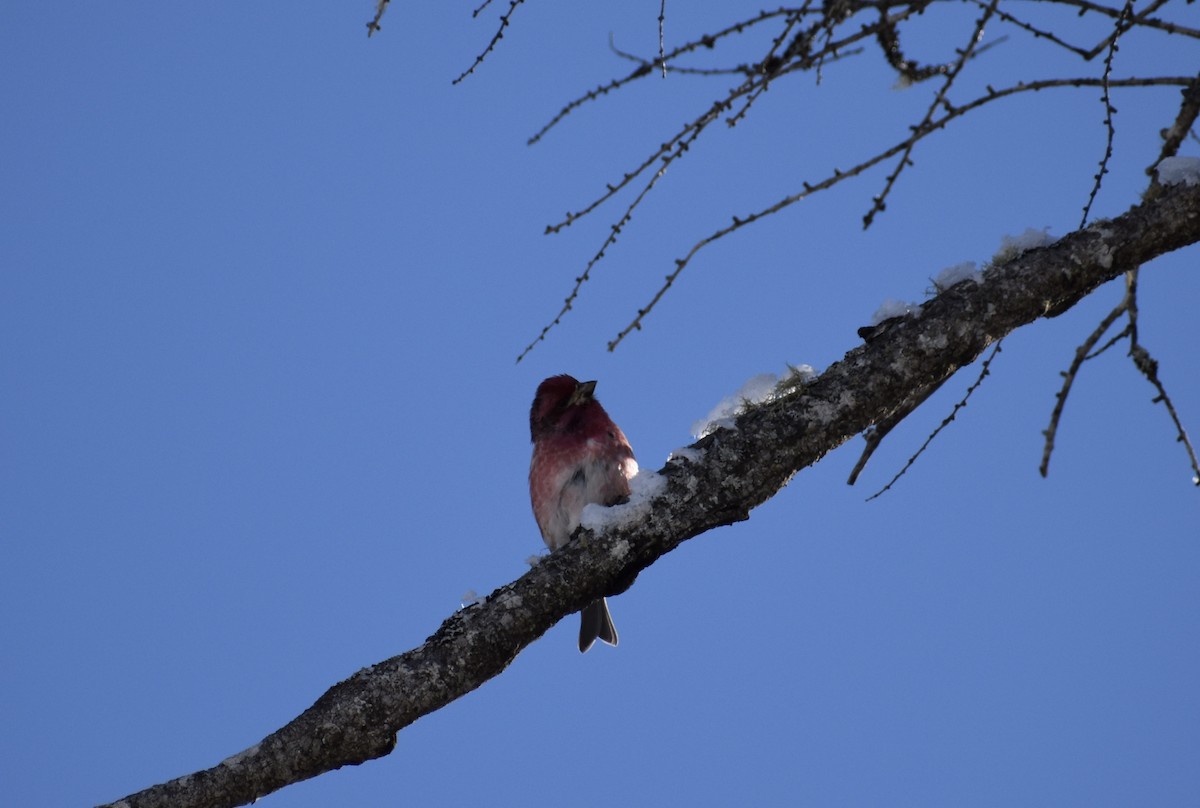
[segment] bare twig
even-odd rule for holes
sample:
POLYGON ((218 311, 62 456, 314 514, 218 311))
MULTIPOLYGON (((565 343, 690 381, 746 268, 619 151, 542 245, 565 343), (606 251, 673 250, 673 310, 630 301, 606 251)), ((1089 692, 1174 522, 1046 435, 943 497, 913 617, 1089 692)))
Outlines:
MULTIPOLYGON (((722 112, 730 107, 736 98, 754 92, 757 87, 770 80, 770 76, 753 75, 733 90, 726 98, 717 100, 705 113, 685 126, 633 171, 625 175, 620 182, 608 185, 606 192, 580 211, 568 212, 563 220, 546 228, 546 234, 556 233, 594 210, 654 165, 658 166, 634 199, 629 204, 617 222, 611 225, 602 244, 589 260, 582 273, 576 277, 574 284, 556 315, 521 352, 516 359, 517 364, 555 328, 572 308, 584 284, 590 280, 592 270, 612 246, 639 206, 673 163, 684 156, 695 141, 711 123, 718 119, 722 112)), ((840 49, 844 43, 860 40, 867 33, 859 32, 837 44, 840 49)), ((798 62, 784 69, 780 73, 803 69, 803 65, 798 62)))
MULTIPOLYGON (((687 152, 689 146, 699 135, 720 113, 722 103, 718 103, 701 118, 691 124, 692 128, 685 137, 671 143, 672 149, 660 158, 657 152, 653 159, 661 159, 661 165, 626 208, 620 219, 612 226, 600 247, 589 260, 582 273, 576 277, 575 282, 558 313, 522 351, 516 359, 517 364, 560 323, 562 319, 571 309, 583 286, 590 278, 592 270, 605 255, 608 248, 614 244, 625 225, 630 221, 636 209, 665 173, 668 167, 687 152)), ((643 170, 639 169, 634 175, 627 175, 622 186, 643 170)), ((558 227, 564 226, 577 217, 569 215, 569 219, 558 227)), ((547 233, 555 232, 554 228, 547 228, 547 233)), ((610 185, 610 194, 616 192, 610 185)), ((580 216, 593 208, 587 208, 580 216)))
MULTIPOLYGON (((876 36, 884 57, 907 84, 915 84, 937 75, 945 75, 950 69, 950 64, 938 64, 922 66, 917 62, 906 57, 900 45, 898 27, 885 19, 879 27, 876 36)), ((979 1, 980 6, 986 9, 987 5, 979 1)), ((927 6, 928 0, 920 5, 927 6)))
POLYGON ((700 249, 744 226, 888 160, 896 162, 862 221, 867 228, 885 208, 890 194, 908 167, 917 144, 930 134, 979 106, 1015 93, 1058 87, 1100 86, 1106 112, 1107 145, 1083 215, 1088 216, 1112 157, 1115 135, 1111 88, 1177 84, 1177 77, 1113 80, 1112 69, 1120 35, 1138 26, 1173 33, 1192 30, 1152 17, 1168 0, 1151 0, 1136 13, 1133 0, 1115 8, 1090 0, 1049 0, 1045 2, 1113 18, 1113 29, 1091 51, 1067 42, 1059 33, 999 9, 1000 0, 968 0, 983 10, 972 26, 968 40, 949 63, 922 65, 901 50, 898 23, 924 11, 933 0, 830 0, 814 6, 812 0, 805 0, 798 6, 765 11, 711 35, 705 35, 668 52, 665 46, 665 0, 660 1, 658 54, 645 58, 612 49, 637 65, 630 74, 601 85, 566 105, 528 141, 534 143, 581 104, 596 100, 644 76, 673 70, 709 74, 740 75, 743 79, 616 181, 606 183, 603 192, 546 227, 546 233, 557 233, 637 183, 642 187, 609 228, 603 241, 576 279, 557 314, 521 353, 518 362, 543 340, 571 309, 593 271, 670 166, 687 152, 716 117, 728 113, 727 123, 732 126, 742 119, 775 79, 798 71, 818 69, 828 60, 836 59, 862 38, 876 39, 889 63, 909 82, 942 75, 942 82, 920 121, 894 146, 846 171, 835 169, 831 176, 748 216, 734 216, 731 225, 715 230, 692 246, 675 264, 651 299, 607 345, 611 351, 642 323, 700 249), (1098 79, 1054 79, 1020 83, 998 92, 988 86, 988 94, 956 107, 948 97, 967 64, 997 42, 982 42, 985 27, 994 18, 1087 60, 1106 52, 1104 75, 1098 79), (781 18, 781 24, 757 63, 721 68, 681 68, 673 61, 687 53, 710 50, 733 35, 781 18), (879 15, 879 19, 838 40, 833 34, 848 20, 863 11, 879 15), (818 18, 812 25, 799 25, 811 14, 818 18))
MULTIPOLYGON (((556 233, 596 209, 623 189, 672 150, 695 130, 706 126, 713 121, 713 112, 731 109, 738 99, 756 92, 764 83, 781 76, 810 68, 817 53, 810 57, 781 66, 770 60, 769 66, 761 64, 747 71, 745 80, 728 91, 724 97, 717 100, 706 111, 677 132, 618 182, 606 184, 606 191, 596 197, 584 207, 567 213, 562 219, 546 228, 546 233, 556 233)), ((833 60, 850 51, 850 46, 874 35, 875 26, 866 26, 840 40, 828 43, 821 53, 833 60)), ((614 82, 599 88, 572 103, 574 105, 617 89, 618 84, 614 82)), ((641 61, 635 72, 620 82, 625 82, 651 73, 651 62, 641 61)), ((887 18, 886 22, 894 24, 917 12, 914 8, 909 8, 887 18)), ((573 107, 569 104, 556 118, 531 139, 531 144, 573 107)), ((792 25, 791 14, 806 14, 806 7, 788 11, 787 27, 792 25)), ((765 13, 747 22, 745 27, 769 18, 765 13)), ((732 27, 719 33, 724 36, 734 32, 732 27)), ((674 52, 666 57, 674 59, 674 52)), ((768 16, 778 16, 777 12, 768 16)))
POLYGON ((1135 25, 1148 25, 1145 21, 1149 19, 1150 14, 1166 4, 1167 0, 1153 0, 1142 10, 1132 17, 1126 12, 1126 8, 1131 6, 1131 0, 1127 0, 1126 4, 1119 9, 1108 9, 1109 12, 1114 12, 1118 23, 1108 35, 1082 57, 1089 61, 1101 53, 1109 50, 1125 31, 1121 29, 1120 23, 1123 18, 1129 22, 1126 29, 1135 25))
MULTIPOLYGON (((1087 57, 1088 51, 1083 48, 1070 44, 1051 31, 1039 28, 1018 18, 998 7, 994 13, 1001 21, 1009 23, 1033 35, 1035 39, 1044 39, 1083 58, 1087 57)), ((981 0, 969 0, 975 5, 981 8, 986 8, 986 4, 981 0)))
MULTIPOLYGON (((990 364, 1001 350, 1002 341, 997 341, 990 355, 982 363, 979 376, 968 388, 962 399, 955 404, 952 410, 926 439, 919 449, 910 457, 906 463, 885 486, 866 499, 870 501, 880 496, 891 488, 909 469, 943 429, 955 420, 958 412, 966 406, 970 397, 981 385, 990 372, 990 364)), ((850 480, 851 485, 860 469, 864 465, 876 446, 869 446, 869 451, 864 453, 850 480)), ((888 431, 894 424, 889 424, 888 431)))
MULTIPOLYGON (((1175 156, 1186 134, 1191 131, 1200 113, 1200 74, 1182 92, 1182 100, 1179 112, 1173 124, 1162 132, 1163 138, 1163 145, 1158 157, 1152 165, 1145 170, 1151 178, 1151 192, 1157 192, 1159 186, 1156 168, 1165 158, 1175 156)), ((1191 137, 1196 138, 1194 131, 1191 137)))
POLYGON ((744 117, 757 98, 768 89, 772 77, 778 74, 787 64, 786 58, 777 54, 785 39, 789 38, 792 29, 800 23, 807 10, 808 0, 806 0, 805 7, 789 15, 782 31, 773 38, 771 46, 759 63, 754 66, 751 74, 762 75, 765 79, 756 83, 754 89, 747 93, 741 108, 732 116, 726 119, 727 126, 733 127, 740 119, 744 117))
MULTIPOLYGON (((451 83, 457 85, 474 72, 503 37, 504 31, 510 23, 512 15, 523 0, 510 0, 510 5, 507 11, 501 15, 498 29, 484 50, 477 55, 473 63, 456 78, 451 83)), ((484 4, 476 9, 473 16, 478 15, 491 1, 487 0, 484 4)))
MULTIPOLYGON (((596 100, 618 89, 635 80, 648 75, 653 71, 650 62, 625 54, 621 55, 639 62, 639 67, 630 74, 622 78, 612 80, 591 90, 566 104, 553 118, 527 140, 527 144, 533 145, 544 137, 546 133, 576 109, 588 102, 596 100)), ((706 35, 674 49, 663 57, 664 63, 669 63, 682 55, 701 49, 712 49, 721 41, 727 37, 741 33, 758 24, 789 13, 788 9, 777 9, 772 11, 762 11, 754 17, 737 23, 710 35, 706 35)), ((742 69, 735 72, 746 73, 748 69, 742 69)))
POLYGON ((1102 355, 1123 339, 1129 336, 1129 327, 1127 326, 1112 337, 1100 347, 1085 356, 1083 361, 1089 361, 1102 355))
POLYGON ((1183 444, 1194 474, 1192 482, 1200 487, 1200 466, 1195 449, 1165 388, 1158 376, 1158 364, 1140 342, 1138 336, 1138 313, 1137 294, 1139 269, 1135 267, 1125 273, 1126 291, 1121 301, 1101 322, 1085 342, 1076 349, 1075 357, 1067 371, 1063 372, 1064 383, 1057 395, 1049 426, 1044 432, 1045 440, 1042 462, 1039 471, 1043 477, 1047 476, 1049 462, 1066 399, 1078 372, 1083 363, 1100 355, 1121 339, 1128 337, 1130 341, 1129 355, 1135 366, 1158 391, 1153 403, 1163 402, 1177 431, 1177 440, 1183 444), (1100 348, 1093 351, 1095 344, 1123 313, 1128 317, 1128 325, 1100 348))
POLYGON ((381 30, 380 21, 388 6, 390 0, 377 0, 375 12, 373 18, 367 24, 369 38, 375 33, 381 30))
POLYGON ((1177 440, 1183 444, 1189 459, 1193 473, 1192 483, 1200 487, 1200 461, 1177 412, 1163 384, 1158 376, 1158 362, 1152 358, 1148 351, 1139 341, 1137 323, 1138 317, 1137 296, 1138 268, 1126 273, 1127 292, 1126 296, 1129 319, 1130 348, 1129 353, 1135 366, 1156 389, 1159 394, 1153 399, 1154 403, 1162 402, 1166 407, 1177 431, 1177 440))
MULTIPOLYGON (((985 28, 995 11, 1000 0, 991 0, 976 23, 967 44, 959 53, 958 59, 951 65, 942 70, 945 79, 920 122, 913 129, 914 133, 920 133, 928 129, 939 109, 943 107, 951 108, 946 96, 960 72, 971 57, 982 38, 985 28)), ((919 139, 911 137, 903 149, 895 168, 887 177, 882 192, 873 199, 872 207, 863 218, 864 229, 869 228, 877 214, 883 212, 886 207, 886 200, 905 167, 912 165, 911 154, 919 139)))
MULTIPOLYGON (((991 102, 1018 94, 1056 88, 1099 86, 1100 79, 1088 77, 1070 79, 1052 79, 1019 84, 999 90, 988 87, 988 93, 962 106, 950 107, 942 117, 933 120, 924 130, 913 132, 907 139, 845 171, 834 169, 833 173, 815 184, 803 183, 803 190, 782 199, 770 206, 742 217, 734 216, 732 224, 714 231, 694 244, 682 259, 675 259, 675 267, 646 306, 638 310, 636 317, 606 345, 611 352, 633 331, 640 330, 642 322, 657 304, 698 252, 710 244, 747 226, 845 180, 858 175, 904 150, 910 143, 923 138, 943 128, 953 120, 991 102)), ((1175 77, 1135 78, 1110 80, 1109 87, 1189 86, 1192 81, 1191 77, 1175 77)))
POLYGON ((667 78, 667 72, 665 52, 665 40, 664 36, 665 18, 665 6, 666 0, 660 0, 660 10, 658 20, 659 62, 661 66, 663 79, 667 78))
MULTIPOLYGON (((663 62, 663 72, 684 75, 716 76, 721 75, 745 75, 749 72, 745 65, 726 68, 712 68, 684 67, 663 62)), ((637 75, 645 75, 652 63, 644 58, 618 48, 610 31, 609 36, 609 47, 612 52, 621 58, 631 61, 639 65, 638 69, 634 71, 637 75)), ((532 146, 532 140, 526 144, 532 146)))
POLYGON ((1108 172, 1108 164, 1112 156, 1115 133, 1113 117, 1116 110, 1111 102, 1109 82, 1111 78, 1112 66, 1121 33, 1129 28, 1128 20, 1131 13, 1133 0, 1126 0, 1122 13, 1115 23, 1113 35, 1109 44, 1104 62, 1103 79, 1101 99, 1105 110, 1106 147, 1097 172, 1094 177, 1094 182, 1083 210, 1080 224, 1081 228, 1086 225, 1091 208, 1100 189, 1103 178, 1108 172))
POLYGON ((847 485, 854 485, 869 460, 887 435, 901 422, 942 386, 942 382, 926 387, 904 401, 898 409, 884 420, 866 430, 862 433, 866 443, 865 447, 847 480, 847 485))
MULTIPOLYGON (((1064 380, 1061 389, 1056 395, 1056 400, 1047 429, 1042 432, 1045 438, 1042 461, 1039 469, 1040 475, 1046 478, 1051 455, 1054 448, 1057 431, 1066 401, 1079 370, 1085 361, 1094 356, 1099 355, 1103 350, 1092 353, 1094 346, 1122 314, 1127 310, 1128 300, 1127 295, 1110 313, 1103 318, 1098 326, 1081 345, 1076 348, 1074 359, 1068 369, 1061 374, 1064 380)), ((1125 330, 1117 338, 1125 335, 1125 330)))
MULTIPOLYGON (((1161 31, 1169 35, 1180 35, 1192 38, 1200 38, 1200 30, 1149 16, 1152 12, 1165 5, 1166 0, 1156 0, 1131 18, 1131 26, 1161 31)), ((1085 0, 1052 0, 1054 4, 1077 8, 1081 17, 1086 13, 1095 13, 1115 19, 1121 18, 1123 7, 1109 7, 1085 0)), ((1082 50, 1079 54, 1083 59, 1089 61, 1105 51, 1113 37, 1111 33, 1090 49, 1082 50)))

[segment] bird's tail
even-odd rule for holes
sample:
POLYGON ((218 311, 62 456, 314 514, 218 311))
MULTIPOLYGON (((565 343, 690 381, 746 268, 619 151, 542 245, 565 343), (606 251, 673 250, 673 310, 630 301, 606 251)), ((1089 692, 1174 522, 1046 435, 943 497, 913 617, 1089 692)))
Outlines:
POLYGON ((581 653, 588 651, 597 638, 610 646, 618 646, 618 635, 614 625, 605 599, 601 598, 587 605, 581 612, 581 622, 579 638, 579 649, 581 653))

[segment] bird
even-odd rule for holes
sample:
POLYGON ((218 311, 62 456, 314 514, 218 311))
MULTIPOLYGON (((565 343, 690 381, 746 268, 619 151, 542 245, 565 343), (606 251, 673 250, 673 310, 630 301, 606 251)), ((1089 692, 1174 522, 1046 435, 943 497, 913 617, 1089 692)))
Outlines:
MULTIPOLYGON (((579 524, 584 506, 593 503, 608 506, 625 501, 630 495, 630 480, 637 472, 638 468, 631 445, 619 426, 611 419, 594 395, 596 381, 578 381, 569 374, 548 377, 538 386, 530 411, 530 429, 533 448, 529 477, 532 510, 545 544, 553 551, 565 545, 579 524)), ((587 605, 581 612, 579 651, 586 652, 597 639, 611 646, 618 645, 618 635, 605 599, 601 597, 587 605)))

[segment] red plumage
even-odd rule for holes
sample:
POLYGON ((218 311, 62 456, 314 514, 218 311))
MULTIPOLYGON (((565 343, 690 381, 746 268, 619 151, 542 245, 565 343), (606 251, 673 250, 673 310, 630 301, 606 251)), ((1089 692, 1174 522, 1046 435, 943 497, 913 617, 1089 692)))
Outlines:
MULTIPOLYGON (((533 452, 529 478, 531 499, 534 515, 546 544, 552 551, 564 545, 579 524, 583 507, 588 504, 613 505, 625 500, 630 494, 629 479, 638 472, 632 449, 624 434, 594 397, 595 381, 579 382, 568 374, 548 378, 539 385, 531 408, 530 423, 533 452)), ((619 640, 604 598, 587 605, 581 613, 579 648, 583 653, 598 639, 615 646, 619 640)))

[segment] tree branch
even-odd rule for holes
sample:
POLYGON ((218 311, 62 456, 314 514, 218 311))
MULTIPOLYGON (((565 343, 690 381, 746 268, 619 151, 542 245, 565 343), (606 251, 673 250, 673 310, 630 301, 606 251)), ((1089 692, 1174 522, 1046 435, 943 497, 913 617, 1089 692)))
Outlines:
POLYGON ((774 401, 752 407, 738 417, 736 429, 720 429, 694 444, 687 457, 673 457, 660 472, 667 483, 645 514, 597 534, 582 528, 573 541, 517 580, 448 618, 421 646, 364 669, 329 690, 297 718, 255 746, 210 768, 148 789, 111 804, 111 808, 211 808, 244 804, 285 786, 346 765, 357 764, 390 753, 397 731, 465 694, 502 672, 518 653, 563 618, 613 588, 613 582, 647 567, 683 542, 715 527, 746 519, 752 509, 776 494, 794 475, 863 430, 888 419, 914 392, 940 382, 979 357, 985 348, 1012 331, 1076 301, 1104 283, 1167 252, 1200 241, 1200 186, 1176 185, 1118 217, 1072 233, 1049 247, 1029 251, 988 270, 981 284, 965 280, 928 301, 919 312, 852 351, 810 383, 774 401))

